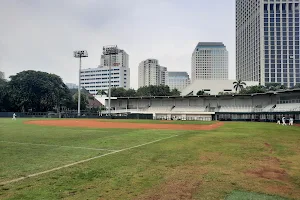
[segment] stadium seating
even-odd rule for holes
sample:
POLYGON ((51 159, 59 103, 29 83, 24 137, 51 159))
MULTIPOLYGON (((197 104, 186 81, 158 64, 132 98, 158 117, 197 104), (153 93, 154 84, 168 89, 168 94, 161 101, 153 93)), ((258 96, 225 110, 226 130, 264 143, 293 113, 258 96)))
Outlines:
MULTIPOLYGON (((220 106, 213 110, 216 112, 237 113, 261 112, 281 112, 296 111, 300 111, 300 103, 287 103, 285 104, 271 104, 266 106, 262 108, 259 106, 253 107, 248 105, 242 106, 220 106)), ((146 108, 132 109, 126 109, 120 108, 120 107, 115 110, 112 110, 111 113, 116 113, 114 114, 121 113, 155 113, 192 113, 207 112, 210 110, 209 109, 203 106, 163 106, 153 105, 151 106, 146 108)), ((102 111, 103 114, 108 113, 108 111, 102 111)))
POLYGON ((172 108, 172 106, 151 106, 145 111, 150 112, 154 112, 152 113, 161 112, 170 112, 172 108))
POLYGON ((273 112, 277 112, 290 111, 295 111, 300 110, 300 103, 290 103, 286 104, 276 104, 276 106, 273 111, 273 112))
POLYGON ((253 112, 254 108, 250 106, 222 106, 221 108, 220 106, 219 112, 234 112, 232 113, 237 112, 253 112))
POLYGON ((273 111, 273 106, 274 108, 275 104, 271 104, 269 105, 268 105, 262 109, 262 112, 268 112, 273 111))
POLYGON ((172 112, 179 112, 177 113, 186 112, 205 112, 205 107, 199 106, 175 106, 172 110, 172 112))

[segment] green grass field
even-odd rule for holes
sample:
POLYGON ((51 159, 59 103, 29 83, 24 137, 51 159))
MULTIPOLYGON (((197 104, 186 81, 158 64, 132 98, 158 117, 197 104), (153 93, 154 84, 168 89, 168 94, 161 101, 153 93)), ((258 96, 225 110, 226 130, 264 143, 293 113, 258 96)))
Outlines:
MULTIPOLYGON (((215 130, 207 131, 132 130, 48 127, 23 124, 23 120, 0 119, 0 199, 28 200, 37 199, 74 199, 78 200, 87 199, 118 199, 122 200, 127 199, 151 200, 158 199, 190 199, 267 200, 300 199, 300 127, 285 127, 274 124, 256 123, 230 122, 215 130), (15 179, 81 161, 90 158, 96 158, 85 162, 7 184, 6 182, 15 179)), ((164 122, 143 120, 139 121, 126 120, 127 122, 160 123, 164 122)), ((174 121, 173 123, 196 123, 194 122, 174 121)))

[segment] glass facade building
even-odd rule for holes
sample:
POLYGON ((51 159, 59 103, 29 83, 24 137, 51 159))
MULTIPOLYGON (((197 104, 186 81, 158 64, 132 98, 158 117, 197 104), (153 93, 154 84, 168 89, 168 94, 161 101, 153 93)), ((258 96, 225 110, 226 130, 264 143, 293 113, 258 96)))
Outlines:
POLYGON ((192 80, 193 82, 197 80, 228 80, 228 52, 225 45, 221 42, 199 42, 196 47, 192 55, 192 65, 191 70, 192 80))
POLYGON ((190 83, 190 79, 188 73, 186 72, 173 72, 169 71, 168 73, 167 71, 166 81, 166 85, 168 85, 171 91, 173 89, 178 89, 180 91, 187 87, 190 83))
POLYGON ((236 0, 236 72, 237 78, 246 81, 258 81, 262 84, 269 83, 280 83, 289 87, 293 87, 295 84, 300 83, 300 71, 299 58, 300 54, 299 41, 299 0, 236 0))

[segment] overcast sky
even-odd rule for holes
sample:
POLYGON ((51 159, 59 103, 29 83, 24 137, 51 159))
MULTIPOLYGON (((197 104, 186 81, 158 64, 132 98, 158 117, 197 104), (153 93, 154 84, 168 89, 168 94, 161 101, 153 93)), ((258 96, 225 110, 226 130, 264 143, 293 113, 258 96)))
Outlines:
POLYGON ((235 4, 233 0, 98 0, 0 0, 0 70, 5 72, 6 77, 13 75, 21 71, 30 69, 44 71, 57 74, 63 78, 64 82, 73 83, 78 83, 78 60, 73 57, 73 50, 87 50, 90 57, 83 59, 83 68, 90 68, 97 67, 100 63, 100 56, 104 45, 117 45, 129 54, 129 62, 131 70, 131 87, 137 88, 138 63, 148 58, 156 58, 162 66, 167 67, 169 71, 186 71, 190 74, 192 53, 198 42, 223 42, 227 47, 229 54, 230 78, 235 79, 235 4))

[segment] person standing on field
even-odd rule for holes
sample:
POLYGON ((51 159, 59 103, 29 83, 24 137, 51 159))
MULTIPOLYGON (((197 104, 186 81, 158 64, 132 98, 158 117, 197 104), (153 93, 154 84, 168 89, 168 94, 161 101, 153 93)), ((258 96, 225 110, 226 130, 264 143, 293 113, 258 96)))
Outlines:
POLYGON ((16 120, 16 115, 17 114, 13 113, 13 117, 12 120, 16 120))
POLYGON ((291 116, 289 120, 289 125, 293 126, 293 118, 291 116))
POLYGON ((282 120, 282 125, 286 125, 285 118, 283 115, 282 120))
POLYGON ((281 124, 280 119, 279 117, 277 120, 277 124, 281 125, 279 124, 281 124))

